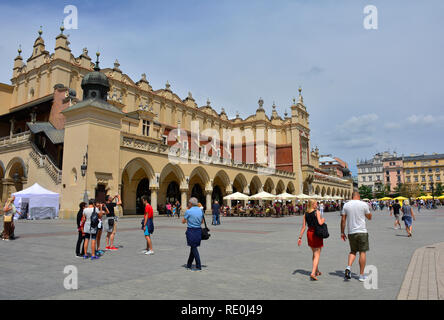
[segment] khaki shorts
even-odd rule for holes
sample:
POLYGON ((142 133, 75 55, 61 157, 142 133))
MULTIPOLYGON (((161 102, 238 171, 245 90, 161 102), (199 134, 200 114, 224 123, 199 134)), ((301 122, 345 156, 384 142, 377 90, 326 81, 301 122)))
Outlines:
POLYGON ((350 245, 350 249, 352 253, 369 251, 369 242, 368 233, 357 233, 355 234, 349 234, 348 236, 350 245))

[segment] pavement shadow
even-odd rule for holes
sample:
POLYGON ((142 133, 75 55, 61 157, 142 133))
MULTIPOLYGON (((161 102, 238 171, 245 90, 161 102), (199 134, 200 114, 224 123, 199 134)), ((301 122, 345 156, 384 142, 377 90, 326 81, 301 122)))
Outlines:
MULTIPOLYGON (((345 276, 345 271, 341 270, 338 270, 334 272, 330 272, 329 275, 336 276, 344 279, 344 281, 348 281, 344 278, 345 276)), ((353 273, 351 274, 351 278, 358 280, 359 280, 359 276, 353 273)))
POLYGON ((304 275, 309 276, 311 275, 311 271, 309 271, 301 269, 298 269, 292 272, 294 273, 291 274, 295 275, 296 274, 300 274, 304 275))
POLYGON ((408 235, 402 235, 398 234, 395 236, 402 237, 408 237, 408 235))
MULTIPOLYGON (((205 268, 207 268, 207 265, 201 265, 202 269, 205 268)), ((180 267, 187 268, 187 265, 185 264, 180 267)), ((194 264, 193 263, 192 268, 195 268, 197 266, 194 264)))

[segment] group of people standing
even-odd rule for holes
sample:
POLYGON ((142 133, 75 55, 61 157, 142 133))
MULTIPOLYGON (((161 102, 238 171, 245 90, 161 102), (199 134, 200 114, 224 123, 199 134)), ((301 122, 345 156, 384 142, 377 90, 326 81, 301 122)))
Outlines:
POLYGON ((104 250, 101 250, 101 240, 103 229, 105 229, 106 234, 106 246, 105 250, 115 251, 119 249, 114 246, 114 241, 117 228, 117 218, 114 210, 117 205, 121 205, 121 199, 119 195, 114 196, 116 197, 106 196, 105 204, 97 200, 91 199, 87 203, 83 202, 79 204, 79 210, 77 216, 77 223, 78 237, 76 247, 76 255, 77 257, 86 259, 91 258, 91 260, 97 259, 104 254, 104 250), (91 245, 91 256, 88 255, 88 249, 90 243, 91 245), (114 202, 117 198, 118 202, 114 202))
POLYGON ((166 215, 169 217, 173 217, 177 215, 177 218, 180 218, 180 214, 181 206, 180 202, 178 200, 173 204, 170 202, 167 203, 165 207, 166 211, 166 215))

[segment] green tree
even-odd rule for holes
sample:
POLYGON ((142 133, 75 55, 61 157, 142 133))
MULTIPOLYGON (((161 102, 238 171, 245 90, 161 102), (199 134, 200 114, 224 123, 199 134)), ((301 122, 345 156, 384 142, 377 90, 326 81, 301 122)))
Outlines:
POLYGON ((359 192, 362 200, 366 198, 371 199, 373 197, 373 193, 371 188, 369 186, 361 185, 363 186, 359 187, 359 192))
POLYGON ((435 185, 434 192, 433 196, 436 197, 438 197, 444 194, 444 187, 441 182, 435 185))

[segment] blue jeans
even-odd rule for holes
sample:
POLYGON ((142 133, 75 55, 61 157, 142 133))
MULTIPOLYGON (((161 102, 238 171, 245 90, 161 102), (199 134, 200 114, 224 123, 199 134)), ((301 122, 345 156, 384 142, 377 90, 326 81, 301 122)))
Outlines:
POLYGON ((213 214, 213 225, 220 225, 220 214, 213 214))
POLYGON ((197 247, 191 247, 190 249, 190 253, 187 265, 187 268, 191 268, 193 260, 197 261, 196 262, 196 267, 197 269, 201 269, 201 265, 200 256, 197 247))

